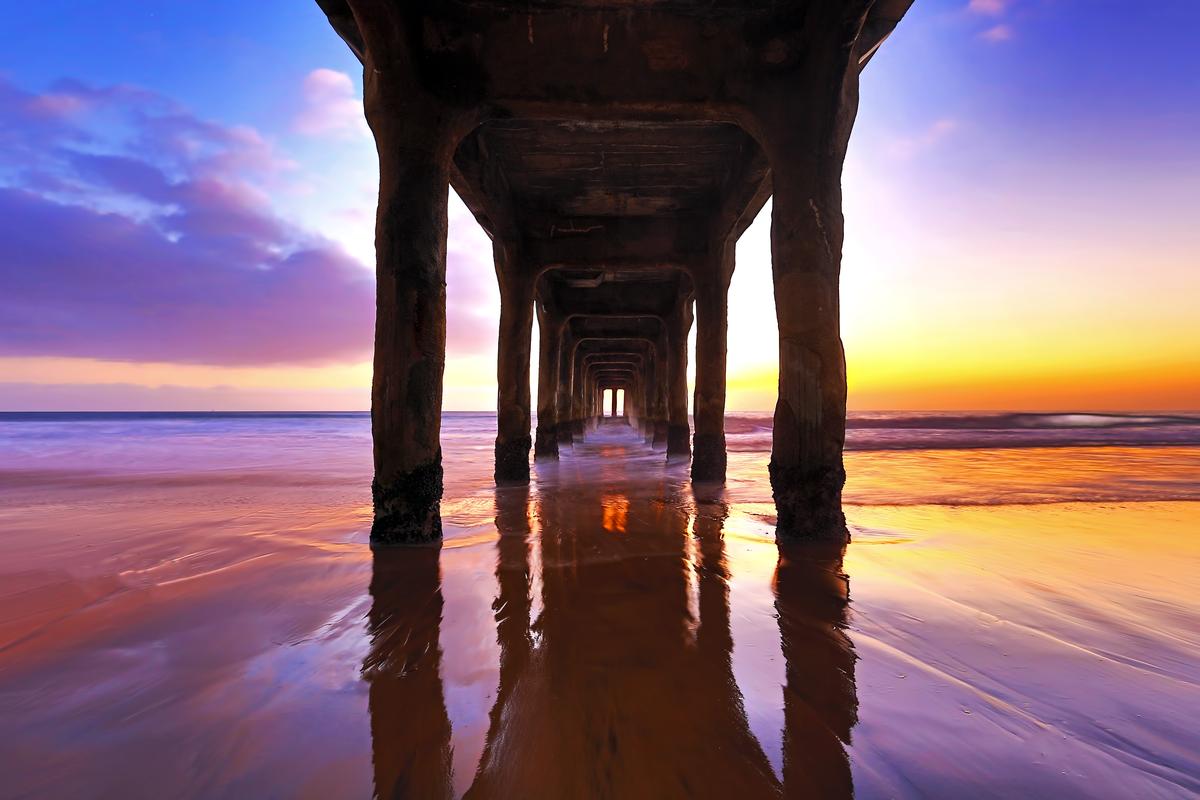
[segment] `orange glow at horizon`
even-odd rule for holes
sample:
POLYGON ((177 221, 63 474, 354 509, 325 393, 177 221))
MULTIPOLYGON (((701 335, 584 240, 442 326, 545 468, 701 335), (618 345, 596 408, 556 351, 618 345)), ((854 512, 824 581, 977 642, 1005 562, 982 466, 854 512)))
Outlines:
MULTIPOLYGON (((850 410, 1183 411, 1200 409, 1200 315, 1194 311, 1200 280, 1185 239, 1163 246, 1139 266, 1146 275, 1135 275, 1122 253, 1133 251, 1133 242, 1060 241, 1036 247, 1026 241, 997 241, 988 227, 966 220, 954 243, 929 243, 904 226, 902 215, 874 185, 847 194, 847 239, 840 287, 850 410), (890 237, 856 237, 855 219, 901 220, 890 237), (961 254, 978 246, 969 271, 960 268, 961 254), (867 208, 854 205, 863 196, 872 198, 867 208)), ((0 410, 367 410, 370 403, 371 363, 366 355, 357 363, 239 367, 47 357, 0 358, 0 374, 10 387, 25 387, 25 395, 0 396, 0 410)), ((727 410, 770 412, 776 401, 778 346, 770 262, 770 204, 738 242, 737 266, 730 289, 727 410)), ((497 399, 495 346, 482 352, 447 352, 443 408, 449 411, 491 411, 497 399)), ((689 403, 695 377, 695 327, 689 347, 689 403)), ((536 397, 537 347, 531 352, 531 394, 536 397)), ((485 315, 476 324, 490 326, 496 323, 485 315)))
MULTIPOLYGON (((1179 411, 1200 409, 1200 318, 1194 301, 1200 294, 1200 273, 1194 266, 1193 238, 1175 215, 1159 218, 1164 230, 1158 236, 1118 225, 1098 231, 1092 218, 1061 220, 1058 208, 1049 203, 1041 216, 1033 208, 1005 207, 1000 218, 982 218, 970 212, 974 198, 953 198, 966 209, 946 208, 936 237, 930 223, 909 210, 911 199, 853 160, 846 165, 846 236, 841 277, 841 324, 847 363, 848 405, 851 410, 1179 411)), ((737 265, 729 292, 728 409, 763 410, 775 407, 778 351, 769 235, 770 203, 738 242, 737 265)))
MULTIPOLYGON (((908 410, 1043 411, 1066 410, 1130 411, 1189 411, 1200 405, 1200 366, 1185 353, 1162 352, 1143 359, 1113 357, 1108 363, 1085 352, 1058 351, 1048 347, 1036 354, 996 351, 981 354, 967 341, 962 347, 934 353, 927 347, 885 349, 878 346, 860 353, 847 343, 848 407, 852 410, 908 410)), ((731 363, 727 389, 729 410, 762 410, 774 407, 778 377, 776 364, 758 364, 739 368, 731 363)))

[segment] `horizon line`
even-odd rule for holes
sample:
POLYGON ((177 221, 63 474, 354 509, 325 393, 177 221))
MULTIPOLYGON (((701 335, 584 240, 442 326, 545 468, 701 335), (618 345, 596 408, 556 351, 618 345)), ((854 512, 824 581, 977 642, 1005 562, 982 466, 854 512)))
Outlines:
MULTIPOLYGON (((894 408, 860 409, 848 410, 846 414, 910 413, 937 414, 1035 414, 1042 415, 1065 414, 1129 416, 1144 414, 1200 414, 1200 408, 1185 409, 1181 408, 1104 409, 1071 407, 1073 408, 1044 408, 1036 410, 1005 408, 952 408, 930 409, 894 408)), ((69 409, 0 409, 0 415, 13 414, 265 414, 369 414, 371 409, 69 409)), ((496 415, 496 409, 444 409, 441 414, 481 414, 496 415)), ((726 411, 724 415, 739 414, 774 415, 772 409, 726 411)), ((531 411, 531 418, 537 417, 536 411, 531 411)), ((687 417, 695 416, 690 410, 687 417)))

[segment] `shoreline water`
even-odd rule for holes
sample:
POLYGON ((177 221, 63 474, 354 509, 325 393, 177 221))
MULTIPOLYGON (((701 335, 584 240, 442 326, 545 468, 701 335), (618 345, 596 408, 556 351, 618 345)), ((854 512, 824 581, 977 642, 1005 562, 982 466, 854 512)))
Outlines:
POLYGON ((445 542, 424 558, 372 553, 368 547, 370 444, 366 415, 281 418, 119 419, 0 423, 0 536, 6 552, 0 584, 0 732, 6 796, 93 795, 265 796, 388 795, 401 781, 487 797, 534 791, 563 797, 582 786, 716 796, 734 780, 743 796, 927 796, 1188 797, 1200 789, 1199 702, 1200 447, 1162 445, 849 451, 846 507, 853 540, 845 549, 776 547, 764 449, 731 447, 729 484, 718 493, 693 493, 685 465, 667 465, 621 426, 607 425, 554 463, 536 463, 529 489, 492 488, 487 415, 445 418, 445 542))

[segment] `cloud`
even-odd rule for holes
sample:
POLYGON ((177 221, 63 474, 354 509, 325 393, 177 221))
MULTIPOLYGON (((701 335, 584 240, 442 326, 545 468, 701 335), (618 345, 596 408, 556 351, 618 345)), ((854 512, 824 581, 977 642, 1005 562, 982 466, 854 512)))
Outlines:
POLYGON ((966 9, 972 13, 989 16, 999 16, 1003 14, 1009 5, 1009 0, 970 0, 966 9))
MULTIPOLYGON (((98 87, 62 80, 45 93, 29 93, 0 78, 0 240, 7 245, 0 253, 0 356, 45 357, 57 356, 215 365, 322 364, 367 360, 371 353, 374 303, 373 271, 334 242, 279 215, 272 197, 295 201, 295 189, 321 177, 302 169, 255 130, 203 120, 169 98, 131 86, 98 87)), ((447 342, 449 355, 486 354, 495 349, 499 302, 490 240, 452 192, 447 263, 447 342)), ((322 91, 349 91, 347 76, 327 70, 309 76, 322 91)), ((354 216, 374 216, 374 174, 355 196, 354 216)), ((311 213, 306 217, 326 230, 351 223, 311 213)), ((370 242, 369 222, 359 236, 370 242)))
MULTIPOLYGON (((987 17, 998 18, 1003 17, 1008 11, 1012 0, 970 0, 967 7, 968 13, 987 17)), ((980 38, 988 42, 997 43, 1008 41, 1013 37, 1014 31, 1010 23, 996 22, 978 34, 980 38)))
POLYGON ((274 213, 262 182, 292 166, 257 131, 201 120, 164 97, 130 87, 95 88, 71 80, 37 96, 0 81, 0 194, 0 344, 3 356, 63 356, 231 365, 357 361, 370 354, 374 289, 371 274, 333 242, 298 228, 274 213))
POLYGON ((0 194, 0 238, 8 244, 0 272, 0 356, 64 356, 231 365, 319 362, 362 359, 370 352, 373 282, 363 269, 337 249, 317 241, 283 250, 284 241, 269 234, 286 232, 277 222, 244 212, 226 193, 197 190, 198 201, 176 213, 180 224, 169 231, 119 215, 56 203, 23 190, 1 189, 0 194))
POLYGON ((913 136, 898 138, 891 143, 889 150, 894 157, 901 159, 909 159, 935 147, 958 131, 961 126, 960 122, 952 118, 940 118, 932 123, 923 131, 913 136))
POLYGON ((357 137, 370 133, 365 121, 361 97, 357 97, 352 79, 346 73, 324 68, 314 70, 307 75, 302 84, 302 108, 293 121, 293 127, 299 133, 311 136, 357 137))
POLYGON ((997 43, 1007 41, 1011 39, 1013 35, 1013 31, 1012 27, 1006 24, 999 24, 988 29, 981 33, 980 37, 985 40, 990 42, 997 43))

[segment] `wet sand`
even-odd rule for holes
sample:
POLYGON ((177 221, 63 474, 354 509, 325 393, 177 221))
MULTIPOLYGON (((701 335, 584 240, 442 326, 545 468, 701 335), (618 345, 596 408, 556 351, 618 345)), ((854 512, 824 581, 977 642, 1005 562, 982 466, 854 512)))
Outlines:
POLYGON ((1200 542, 1200 505, 1179 488, 1200 473, 1200 448, 1046 448, 849 453, 851 544, 775 546, 764 452, 734 452, 728 488, 691 490, 686 465, 666 465, 626 427, 607 425, 555 464, 538 464, 531 488, 490 487, 490 440, 468 427, 446 428, 445 542, 439 550, 369 550, 369 448, 360 430, 304 429, 286 437, 262 437, 252 426, 212 436, 201 428, 164 446, 115 438, 0 471, 0 742, 0 795, 122 797, 852 797, 1190 797, 1200 790, 1200 542))

